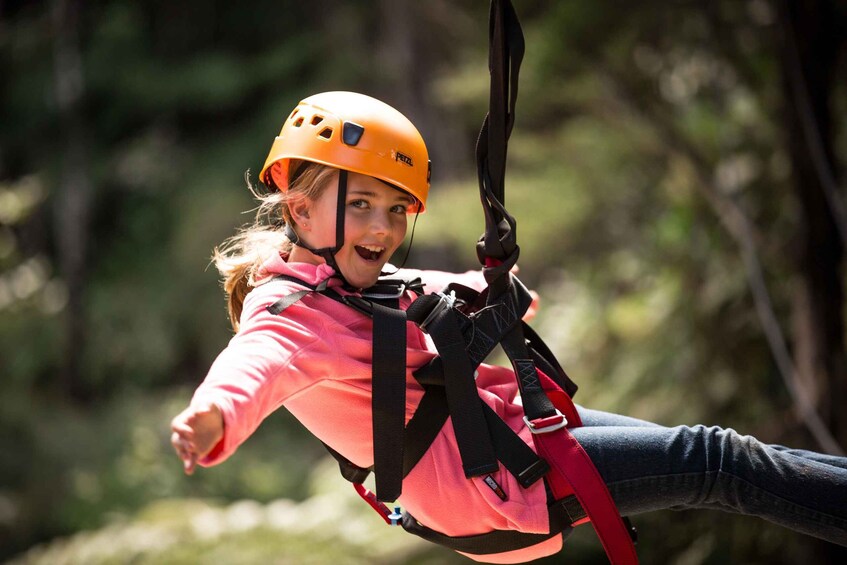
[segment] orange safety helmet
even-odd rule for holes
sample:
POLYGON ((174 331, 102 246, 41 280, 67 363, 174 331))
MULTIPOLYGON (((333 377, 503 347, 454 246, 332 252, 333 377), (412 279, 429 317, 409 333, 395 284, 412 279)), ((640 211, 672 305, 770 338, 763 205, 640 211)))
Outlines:
POLYGON ((426 147, 421 135, 412 123, 402 114, 392 107, 372 97, 352 92, 337 91, 317 94, 302 100, 283 124, 280 134, 276 137, 259 177, 267 186, 284 191, 288 188, 289 163, 291 159, 306 160, 377 178, 414 196, 420 204, 419 212, 424 212, 430 184, 430 164, 426 147))

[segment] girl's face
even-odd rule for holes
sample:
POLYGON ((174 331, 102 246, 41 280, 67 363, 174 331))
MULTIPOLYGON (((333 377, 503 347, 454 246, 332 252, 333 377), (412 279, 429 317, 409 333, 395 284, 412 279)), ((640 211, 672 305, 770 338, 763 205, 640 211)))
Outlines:
MULTIPOLYGON (((372 177, 350 172, 348 176, 345 216, 344 246, 335 254, 336 263, 347 280, 355 288, 366 288, 375 284, 384 265, 404 240, 407 227, 407 213, 415 204, 414 197, 395 189, 372 177)), ((333 176, 330 184, 317 199, 306 204, 306 218, 307 228, 298 230, 307 244, 314 248, 335 246, 337 197, 338 193, 337 176, 333 176)), ((291 259, 318 264, 324 260, 295 246, 291 259), (294 258, 294 251, 305 251, 298 254, 294 258)))

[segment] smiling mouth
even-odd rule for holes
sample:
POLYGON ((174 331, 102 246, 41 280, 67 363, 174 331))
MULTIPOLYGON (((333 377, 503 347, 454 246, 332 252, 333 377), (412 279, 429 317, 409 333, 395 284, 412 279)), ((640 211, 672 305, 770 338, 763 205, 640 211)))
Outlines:
POLYGON ((378 261, 385 251, 384 247, 368 245, 356 245, 354 248, 359 256, 363 258, 364 260, 373 262, 378 261))

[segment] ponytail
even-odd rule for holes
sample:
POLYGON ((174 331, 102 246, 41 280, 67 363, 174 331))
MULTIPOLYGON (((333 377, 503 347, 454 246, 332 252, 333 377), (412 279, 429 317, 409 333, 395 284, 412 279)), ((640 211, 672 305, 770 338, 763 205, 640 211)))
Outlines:
POLYGON ((293 245, 281 231, 269 226, 249 226, 214 249, 213 262, 223 278, 222 285, 227 297, 227 309, 233 331, 237 333, 245 297, 257 284, 257 275, 260 266, 275 254, 288 255, 293 245))

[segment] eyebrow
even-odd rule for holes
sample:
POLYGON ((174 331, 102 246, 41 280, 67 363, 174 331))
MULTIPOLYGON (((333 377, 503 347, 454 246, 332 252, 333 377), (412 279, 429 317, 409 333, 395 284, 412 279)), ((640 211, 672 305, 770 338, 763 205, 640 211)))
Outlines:
MULTIPOLYGON (((374 191, 360 190, 353 190, 348 193, 350 195, 363 196, 376 197, 377 195, 374 191)), ((411 196, 400 192, 396 198, 396 200, 402 201, 410 204, 414 204, 418 201, 411 196)))

